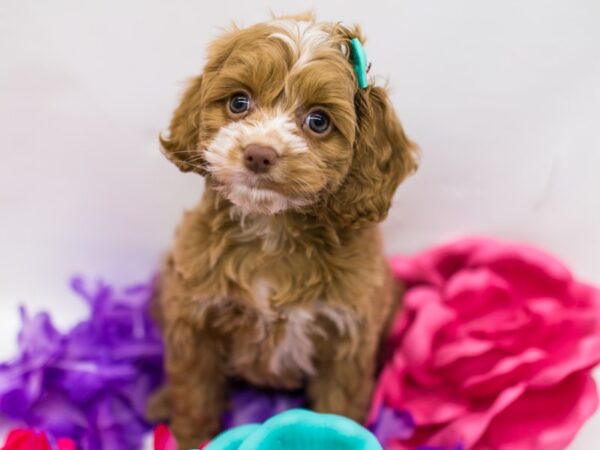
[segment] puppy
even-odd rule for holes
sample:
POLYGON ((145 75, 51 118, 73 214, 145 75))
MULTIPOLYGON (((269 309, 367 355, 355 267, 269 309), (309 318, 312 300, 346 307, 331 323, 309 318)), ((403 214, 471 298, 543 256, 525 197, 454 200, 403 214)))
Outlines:
POLYGON ((415 147, 406 136, 383 87, 360 88, 351 43, 353 37, 364 43, 360 30, 335 23, 319 23, 312 16, 279 18, 244 29, 235 29, 215 41, 210 47, 204 72, 191 81, 172 119, 168 136, 160 139, 165 155, 183 171, 193 171, 206 177, 206 187, 199 205, 185 215, 163 271, 157 304, 166 346, 167 387, 151 402, 150 411, 155 418, 168 404, 172 430, 181 449, 189 449, 218 432, 220 415, 227 406, 227 388, 229 379, 242 379, 258 386, 280 389, 305 388, 313 410, 344 415, 362 422, 367 412, 374 383, 377 348, 394 307, 393 288, 376 224, 386 217, 394 192, 401 180, 415 169, 415 147))

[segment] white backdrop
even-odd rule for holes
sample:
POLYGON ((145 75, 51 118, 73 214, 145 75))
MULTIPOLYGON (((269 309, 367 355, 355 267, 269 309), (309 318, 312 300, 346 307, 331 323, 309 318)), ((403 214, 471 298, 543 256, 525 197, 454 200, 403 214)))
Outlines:
MULTIPOLYGON (((166 126, 185 79, 201 70, 206 43, 232 20, 244 25, 269 18, 269 12, 286 13, 315 9, 322 19, 361 23, 369 39, 366 48, 376 73, 390 80, 395 104, 410 136, 420 144, 424 155, 420 172, 400 189, 385 228, 388 252, 412 252, 461 235, 480 234, 531 242, 559 255, 583 278, 600 284, 600 26, 600 2, 593 0, 502 0, 304 1, 278 0, 162 1, 0 0, 0 359, 14 351, 18 303, 25 303, 33 310, 50 309, 64 328, 85 314, 84 307, 69 291, 67 281, 74 272, 105 278, 120 284, 144 280, 155 270, 183 210, 196 202, 203 186, 200 177, 180 174, 158 152, 157 133, 166 126)), ((600 415, 585 428, 573 449, 589 450, 600 438, 600 415)))

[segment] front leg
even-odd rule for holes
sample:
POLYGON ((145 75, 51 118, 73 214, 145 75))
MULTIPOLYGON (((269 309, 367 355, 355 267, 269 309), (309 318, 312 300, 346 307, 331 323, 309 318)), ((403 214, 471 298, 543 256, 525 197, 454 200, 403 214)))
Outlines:
POLYGON ((211 336, 201 332, 185 321, 180 320, 166 328, 166 369, 169 386, 171 417, 171 429, 176 439, 180 450, 197 449, 200 443, 215 436, 220 430, 220 417, 226 405, 226 381, 218 351, 211 336))
POLYGON ((356 352, 336 358, 335 351, 322 353, 317 366, 317 375, 309 382, 308 393, 311 406, 316 412, 337 414, 350 418, 360 423, 365 421, 369 409, 371 397, 375 383, 375 372, 376 342, 363 341, 356 352))

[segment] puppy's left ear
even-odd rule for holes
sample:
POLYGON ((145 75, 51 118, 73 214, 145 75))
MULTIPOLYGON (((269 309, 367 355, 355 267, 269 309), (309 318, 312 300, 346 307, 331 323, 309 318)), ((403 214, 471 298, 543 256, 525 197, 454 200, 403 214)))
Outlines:
POLYGON ((365 224, 380 222, 386 217, 396 188, 404 178, 416 170, 417 164, 418 148, 406 136, 385 89, 373 86, 358 92, 355 99, 357 115, 357 133, 351 167, 340 189, 329 197, 329 216, 344 227, 358 228, 365 224))
POLYGON ((202 149, 199 148, 199 132, 201 116, 201 99, 202 75, 192 79, 182 97, 180 103, 174 113, 169 126, 169 137, 160 136, 160 141, 162 148, 163 154, 183 172, 194 171, 204 175, 202 149))

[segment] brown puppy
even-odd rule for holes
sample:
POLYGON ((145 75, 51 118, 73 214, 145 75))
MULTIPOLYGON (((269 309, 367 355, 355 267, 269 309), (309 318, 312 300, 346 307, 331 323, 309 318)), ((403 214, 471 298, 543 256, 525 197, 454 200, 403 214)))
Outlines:
POLYGON ((227 403, 227 379, 234 376, 260 386, 289 389, 306 386, 312 408, 318 411, 342 414, 362 422, 367 411, 374 381, 376 350, 393 307, 393 291, 376 224, 386 217, 394 191, 403 178, 415 169, 415 148, 404 133, 383 88, 371 86, 361 91, 353 68, 349 42, 355 37, 364 40, 359 30, 333 23, 318 23, 311 17, 278 18, 246 29, 235 29, 211 44, 204 72, 192 81, 172 119, 169 136, 161 140, 166 156, 182 170, 206 175, 206 189, 199 205, 184 217, 162 276, 158 306, 165 341, 168 384, 149 406, 156 417, 168 403, 172 429, 181 449, 190 449, 219 431, 219 418, 227 403))

